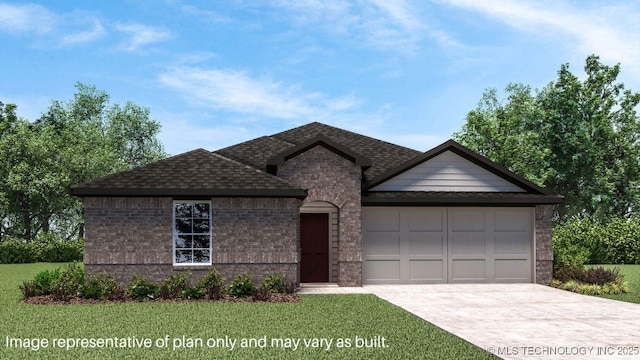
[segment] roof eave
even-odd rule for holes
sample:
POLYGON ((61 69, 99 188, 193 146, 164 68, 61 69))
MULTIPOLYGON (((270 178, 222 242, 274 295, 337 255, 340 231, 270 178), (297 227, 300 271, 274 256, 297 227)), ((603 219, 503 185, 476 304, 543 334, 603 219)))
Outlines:
POLYGON ((192 197, 196 196, 207 197, 262 197, 285 198, 293 198, 304 199, 307 195, 307 191, 303 189, 140 189, 118 188, 87 188, 73 187, 69 189, 72 194, 79 197, 105 197, 109 196, 118 197, 176 197, 185 196, 192 197))
POLYGON ((474 196, 462 195, 458 197, 449 195, 445 196, 436 194, 419 197, 405 197, 401 196, 393 197, 374 197, 363 194, 361 200, 362 206, 521 206, 552 205, 564 203, 564 197, 556 195, 509 196, 500 195, 494 197, 490 196, 474 196))

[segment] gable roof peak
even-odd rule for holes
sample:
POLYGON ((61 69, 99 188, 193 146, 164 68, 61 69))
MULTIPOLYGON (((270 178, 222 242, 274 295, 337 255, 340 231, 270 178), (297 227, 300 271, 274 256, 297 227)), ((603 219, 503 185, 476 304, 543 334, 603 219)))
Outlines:
POLYGON ((267 160, 267 166, 268 172, 272 173, 278 165, 281 165, 288 160, 317 146, 321 146, 354 163, 355 165, 360 166, 365 169, 373 165, 370 159, 362 155, 355 152, 349 148, 332 140, 324 135, 319 134, 299 144, 277 154, 267 160))
POLYGON ((450 151, 502 178, 524 189, 530 193, 546 195, 552 195, 549 191, 524 178, 505 167, 475 152, 453 140, 450 139, 445 142, 409 160, 369 181, 363 186, 363 190, 368 190, 394 177, 447 151, 450 151))

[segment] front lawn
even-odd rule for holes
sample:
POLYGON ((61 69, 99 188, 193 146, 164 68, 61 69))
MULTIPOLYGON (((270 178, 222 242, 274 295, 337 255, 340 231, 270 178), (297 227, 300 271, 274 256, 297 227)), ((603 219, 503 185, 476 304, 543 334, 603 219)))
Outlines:
POLYGON ((600 297, 634 303, 640 304, 640 265, 595 265, 598 266, 602 266, 606 268, 612 268, 617 267, 620 269, 620 273, 624 276, 629 286, 629 292, 624 294, 610 295, 600 295, 600 297))
POLYGON ((61 264, 0 265, 0 359, 42 358, 51 359, 84 358, 90 359, 115 358, 144 359, 183 358, 196 359, 312 358, 447 359, 494 359, 492 355, 372 295, 307 295, 297 304, 180 302, 172 303, 130 303, 83 305, 31 305, 18 302, 21 296, 18 286, 24 280, 32 279, 39 271, 58 268, 61 264), (305 347, 304 340, 327 339, 330 343, 317 343, 321 348, 312 348, 313 340, 305 347), (297 350, 283 346, 294 346, 299 341, 297 350), (41 339, 45 339, 49 342, 45 348, 41 339), (243 339, 249 347, 241 348, 243 339), (165 349, 163 341, 168 340, 165 349))

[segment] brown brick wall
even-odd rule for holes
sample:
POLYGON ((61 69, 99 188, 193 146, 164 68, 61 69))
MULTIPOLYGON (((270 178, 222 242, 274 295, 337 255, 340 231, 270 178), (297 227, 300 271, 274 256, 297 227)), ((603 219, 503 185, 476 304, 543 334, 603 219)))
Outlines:
POLYGON ((361 168, 350 161, 321 146, 317 146, 290 159, 278 168, 278 176, 290 182, 308 190, 308 195, 304 202, 323 201, 331 203, 338 208, 339 223, 338 282, 339 286, 361 286, 361 269, 362 263, 361 246, 361 168))
POLYGON ((553 267, 553 257, 552 236, 553 220, 552 222, 553 209, 552 205, 538 205, 535 209, 535 221, 536 243, 535 255, 536 263, 536 282, 539 284, 547 285, 551 282, 553 267))
MULTIPOLYGON (((172 220, 173 198, 155 198, 133 197, 124 198, 104 197, 100 198, 85 198, 85 217, 86 231, 84 260, 87 271, 92 272, 106 271, 112 273, 121 283, 126 284, 134 273, 140 273, 155 281, 161 281, 173 271, 191 270, 196 278, 205 274, 211 267, 191 266, 185 267, 173 266, 172 249, 172 220)), ((231 279, 241 272, 252 272, 260 282, 267 274, 283 271, 289 280, 299 282, 298 255, 299 211, 300 201, 295 199, 246 198, 213 198, 212 202, 213 230, 213 246, 212 263, 227 279, 231 279)))

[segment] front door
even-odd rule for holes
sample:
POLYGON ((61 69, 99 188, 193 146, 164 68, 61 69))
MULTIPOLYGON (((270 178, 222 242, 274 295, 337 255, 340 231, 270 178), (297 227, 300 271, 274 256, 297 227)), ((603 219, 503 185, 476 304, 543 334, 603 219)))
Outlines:
POLYGON ((301 282, 305 283, 320 282, 329 282, 329 247, 328 214, 324 213, 300 213, 301 260, 300 269, 301 282))

